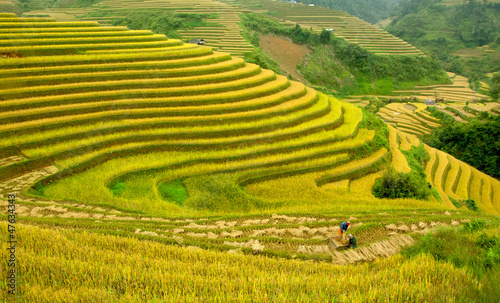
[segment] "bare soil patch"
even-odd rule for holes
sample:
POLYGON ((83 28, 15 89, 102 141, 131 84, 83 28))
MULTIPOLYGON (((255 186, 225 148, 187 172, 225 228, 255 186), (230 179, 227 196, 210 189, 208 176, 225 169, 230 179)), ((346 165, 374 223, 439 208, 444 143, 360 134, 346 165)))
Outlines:
POLYGON ((304 83, 307 82, 295 67, 301 64, 307 54, 311 53, 311 51, 308 47, 296 44, 279 37, 267 36, 260 36, 260 45, 266 55, 267 55, 279 64, 280 68, 286 73, 291 75, 296 79, 304 83))

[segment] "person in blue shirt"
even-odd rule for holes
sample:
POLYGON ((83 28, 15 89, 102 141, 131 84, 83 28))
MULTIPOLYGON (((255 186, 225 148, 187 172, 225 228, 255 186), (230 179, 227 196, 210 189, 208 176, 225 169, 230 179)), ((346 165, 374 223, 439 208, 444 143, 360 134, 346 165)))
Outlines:
POLYGON ((342 234, 346 232, 350 224, 350 221, 346 221, 348 222, 342 222, 340 226, 340 230, 339 234, 342 234))

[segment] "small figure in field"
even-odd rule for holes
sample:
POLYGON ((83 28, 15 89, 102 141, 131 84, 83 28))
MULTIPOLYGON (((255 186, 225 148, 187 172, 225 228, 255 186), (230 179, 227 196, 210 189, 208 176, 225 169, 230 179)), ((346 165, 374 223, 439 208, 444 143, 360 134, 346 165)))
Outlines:
POLYGON ((346 221, 348 222, 342 222, 339 229, 339 235, 341 235, 345 233, 350 225, 350 221, 346 221))
POLYGON ((357 248, 357 242, 355 237, 353 236, 355 235, 349 234, 349 246, 354 249, 357 248))
POLYGON ((432 186, 429 182, 428 184, 428 188, 431 189, 432 189, 432 186))
POLYGON ((346 221, 348 222, 342 222, 339 229, 339 236, 341 236, 341 240, 345 246, 346 243, 347 244, 346 232, 350 225, 350 221, 346 221))

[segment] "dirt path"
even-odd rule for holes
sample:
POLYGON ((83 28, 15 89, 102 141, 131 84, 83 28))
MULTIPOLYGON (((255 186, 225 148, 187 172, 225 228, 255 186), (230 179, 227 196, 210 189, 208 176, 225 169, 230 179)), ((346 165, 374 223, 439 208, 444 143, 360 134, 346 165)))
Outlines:
POLYGON ((301 64, 305 55, 306 55, 312 52, 308 47, 295 44, 282 38, 267 36, 260 36, 260 44, 265 54, 267 55, 279 64, 280 68, 285 72, 293 76, 294 78, 303 83, 308 83, 306 81, 296 68, 296 66, 301 64))

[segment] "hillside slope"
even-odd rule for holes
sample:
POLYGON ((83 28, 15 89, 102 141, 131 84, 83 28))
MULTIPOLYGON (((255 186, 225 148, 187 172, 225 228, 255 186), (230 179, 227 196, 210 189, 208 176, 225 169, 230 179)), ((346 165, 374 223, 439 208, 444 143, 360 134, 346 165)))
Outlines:
MULTIPOLYGON (((399 172, 407 172, 415 163, 406 160, 405 151, 425 148, 419 140, 387 126, 359 108, 224 53, 145 31, 133 31, 126 28, 101 26, 95 22, 57 22, 49 18, 18 18, 11 14, 0 14, 0 162, 0 207, 10 210, 0 214, 3 239, 17 237, 15 254, 7 241, 1 241, 0 258, 16 257, 17 300, 44 302, 244 301, 250 298, 260 302, 289 302, 299 297, 305 300, 374 301, 384 292, 390 301, 446 299, 480 300, 494 293, 495 283, 423 254, 413 259, 395 255, 430 232, 442 229, 461 231, 497 220, 499 182, 471 169, 467 175, 468 166, 453 160, 429 149, 428 175, 444 201, 407 199, 375 199, 370 190, 390 164, 399 172), (355 234, 360 244, 357 250, 335 250, 328 239, 337 234, 340 222, 351 220, 349 232, 355 234), (445 198, 454 196, 475 198, 481 212, 456 207, 445 198), (449 283, 461 284, 462 288, 450 294, 449 283), (341 284, 332 282, 332 273, 341 284)), ((12 269, 8 262, 0 262, 0 272, 12 269)), ((12 300, 7 291, 0 292, 0 300, 12 300)), ((11 275, 1 288, 11 287, 11 275)), ((499 223, 488 230, 495 233, 499 223)))
MULTIPOLYGON (((227 209, 242 211, 272 207, 265 199, 254 199, 242 192, 238 186, 295 176, 308 179, 319 189, 326 188, 343 180, 351 181, 382 170, 391 157, 385 126, 362 113, 361 109, 315 91, 303 85, 223 53, 213 52, 210 48, 189 44, 147 31, 131 31, 121 27, 103 27, 94 22, 57 22, 49 18, 18 18, 4 13, 0 21, 0 52, 9 56, 0 62, 2 82, 1 107, 2 166, 0 170, 1 179, 6 180, 48 167, 52 174, 34 185, 35 193, 54 199, 73 200, 134 211, 140 204, 142 212, 152 215, 167 215, 173 212, 192 213, 227 209), (178 189, 185 193, 182 199, 172 196, 178 189), (214 190, 219 192, 218 197, 212 196, 214 190)), ((4 191, 9 187, 3 182, 4 191)))
POLYGON ((381 29, 345 12, 321 7, 309 7, 303 4, 292 4, 284 2, 263 0, 242 1, 236 0, 189 0, 149 1, 145 2, 133 0, 109 1, 105 0, 88 7, 69 8, 71 7, 45 9, 29 12, 29 14, 48 14, 56 18, 61 14, 67 14, 75 17, 82 21, 97 21, 103 25, 108 25, 126 22, 127 16, 134 15, 141 12, 151 16, 151 13, 172 11, 176 14, 196 14, 217 15, 217 17, 210 16, 206 25, 180 29, 178 32, 183 39, 202 38, 206 40, 208 45, 217 50, 228 52, 236 56, 243 56, 245 52, 251 51, 252 47, 241 35, 239 25, 240 21, 240 14, 250 12, 263 13, 281 19, 285 24, 292 25, 299 24, 304 28, 312 28, 316 31, 320 31, 325 28, 335 28, 335 34, 350 42, 359 44, 366 49, 377 54, 390 55, 424 55, 421 51, 404 41, 395 37, 381 29))

